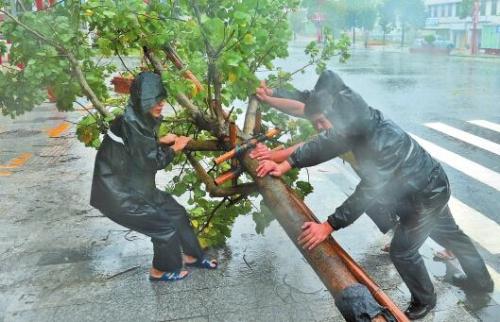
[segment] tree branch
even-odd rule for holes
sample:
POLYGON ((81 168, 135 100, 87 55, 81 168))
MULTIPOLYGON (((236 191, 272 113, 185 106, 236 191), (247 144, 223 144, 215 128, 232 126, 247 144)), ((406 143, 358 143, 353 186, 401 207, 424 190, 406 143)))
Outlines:
MULTIPOLYGON (((222 127, 212 120, 207 116, 197 107, 191 102, 187 96, 179 92, 175 97, 177 102, 188 111, 196 125, 201 129, 209 131, 217 137, 221 139, 224 135, 222 127)), ((153 55, 153 54, 147 47, 143 47, 143 50, 146 57, 152 65, 156 73, 161 75, 164 69, 159 59, 153 55)))
POLYGON ((105 117, 109 117, 113 115, 105 109, 104 105, 98 98, 91 88, 86 80, 83 72, 78 61, 74 55, 70 52, 65 52, 66 55, 72 67, 74 75, 76 76, 77 80, 81 87, 83 92, 92 103, 95 109, 98 110, 101 115, 105 117))
POLYGON ((207 173, 198 161, 192 156, 187 154, 187 158, 197 174, 198 178, 205 184, 208 192, 211 197, 226 197, 236 195, 247 195, 257 191, 256 185, 252 183, 247 183, 236 186, 231 187, 223 188, 216 186, 213 180, 207 173))
POLYGON ((185 149, 185 150, 190 151, 225 151, 226 149, 221 145, 220 141, 216 140, 207 140, 203 141, 195 140, 191 140, 187 145, 185 149))
POLYGON ((0 10, 3 13, 12 20, 14 21, 14 23, 23 28, 37 38, 43 41, 52 46, 62 54, 67 57, 70 63, 77 80, 81 87, 83 92, 92 103, 96 109, 100 112, 100 114, 106 117, 111 115, 105 108, 93 91, 86 80, 84 74, 76 57, 63 46, 56 41, 51 39, 37 31, 28 26, 12 15, 8 12, 4 10, 0 10))
POLYGON ((210 223, 216 212, 226 201, 226 198, 225 198, 215 207, 214 208, 208 217, 206 221, 202 227, 198 230, 197 235, 201 233, 210 223))

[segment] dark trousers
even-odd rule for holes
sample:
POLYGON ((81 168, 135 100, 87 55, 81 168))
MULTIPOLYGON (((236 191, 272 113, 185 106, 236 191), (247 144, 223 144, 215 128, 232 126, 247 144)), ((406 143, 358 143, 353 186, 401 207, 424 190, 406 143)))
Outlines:
POLYGON ((152 266, 161 271, 174 271, 182 268, 182 262, 181 249, 184 254, 198 258, 203 258, 204 254, 189 219, 185 208, 178 204, 172 196, 168 195, 168 202, 163 203, 162 207, 169 217, 175 228, 175 234, 167 241, 160 239, 152 238, 154 253, 152 266))
POLYGON ((133 212, 126 211, 114 214, 109 214, 105 213, 110 219, 123 226, 151 237, 154 253, 152 266, 160 271, 169 272, 177 271, 182 268, 182 253, 198 258, 203 258, 204 254, 192 227, 186 211, 174 198, 167 194, 163 193, 154 207, 147 204, 142 205, 133 212))
POLYGON ((493 282, 483 260, 469 238, 457 225, 454 220, 447 204, 450 194, 448 181, 443 170, 439 168, 433 175, 428 187, 416 196, 410 198, 400 205, 397 212, 400 216, 400 222, 396 228, 390 249, 390 256, 396 268, 409 289, 412 296, 412 301, 422 304, 429 304, 435 301, 434 288, 420 254, 419 249, 428 237, 455 254, 468 278, 481 285, 493 282))

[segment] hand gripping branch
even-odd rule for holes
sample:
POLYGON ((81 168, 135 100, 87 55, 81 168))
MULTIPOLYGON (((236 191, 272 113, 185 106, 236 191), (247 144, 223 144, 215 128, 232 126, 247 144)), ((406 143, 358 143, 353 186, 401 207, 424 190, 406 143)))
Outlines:
POLYGON ((275 137, 280 134, 281 130, 276 128, 268 131, 267 133, 258 135, 250 139, 245 141, 240 145, 238 145, 233 149, 214 159, 215 164, 218 165, 225 161, 238 157, 242 155, 255 147, 257 143, 266 141, 275 137))

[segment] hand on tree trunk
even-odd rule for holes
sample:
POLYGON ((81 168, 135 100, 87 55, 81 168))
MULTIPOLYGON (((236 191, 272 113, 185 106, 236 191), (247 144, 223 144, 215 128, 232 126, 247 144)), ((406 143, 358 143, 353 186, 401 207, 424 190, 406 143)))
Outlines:
POLYGON ((279 163, 279 164, 273 161, 269 160, 264 160, 259 162, 259 166, 257 168, 257 174, 259 177, 263 177, 269 174, 276 177, 280 177, 281 176, 291 169, 291 165, 286 161, 279 163))
POLYGON ((299 237, 298 242, 304 249, 311 250, 313 249, 327 238, 334 231, 331 225, 327 222, 321 224, 313 222, 307 222, 301 227, 303 231, 299 237))

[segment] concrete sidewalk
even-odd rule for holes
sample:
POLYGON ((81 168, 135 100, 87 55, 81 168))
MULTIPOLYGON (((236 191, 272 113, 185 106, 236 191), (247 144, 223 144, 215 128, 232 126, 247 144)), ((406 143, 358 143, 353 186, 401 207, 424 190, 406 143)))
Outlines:
MULTIPOLYGON (((74 136, 74 126, 56 138, 48 138, 47 130, 61 125, 66 120, 77 121, 79 113, 63 114, 55 112, 49 103, 16 120, 0 118, 0 164, 7 164, 23 153, 33 154, 24 163, 8 170, 0 180, 0 321, 248 321, 342 321, 331 296, 275 220, 263 235, 256 234, 251 216, 242 216, 236 221, 231 237, 224 248, 209 251, 220 260, 220 269, 214 271, 194 270, 187 280, 174 283, 150 283, 147 278, 153 250, 148 238, 113 223, 88 205, 91 180, 95 151, 84 147, 74 136)), ((353 227, 335 233, 336 238, 404 310, 410 295, 387 257, 379 250, 389 238, 380 234, 370 220, 363 216, 353 227)), ((310 169, 309 175, 316 190, 306 201, 322 220, 339 205, 354 184, 346 180, 342 163, 333 162, 310 169)), ((477 321, 466 308, 471 302, 462 292, 442 281, 447 270, 444 264, 431 261, 432 248, 426 244, 422 251, 432 271, 438 294, 438 307, 423 321, 477 321)), ((487 321, 488 307, 499 307, 490 297, 482 299, 486 308, 480 312, 487 321)), ((161 175, 159 182, 168 181, 168 176, 161 175)))

